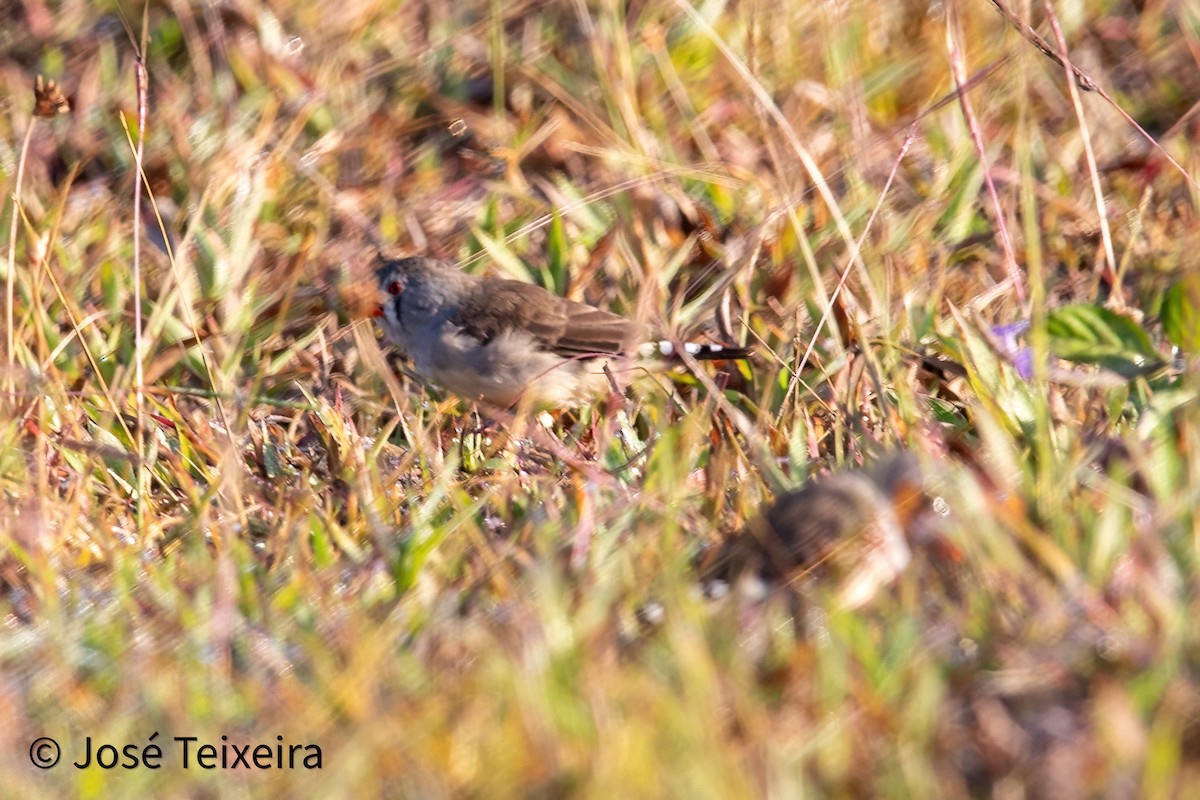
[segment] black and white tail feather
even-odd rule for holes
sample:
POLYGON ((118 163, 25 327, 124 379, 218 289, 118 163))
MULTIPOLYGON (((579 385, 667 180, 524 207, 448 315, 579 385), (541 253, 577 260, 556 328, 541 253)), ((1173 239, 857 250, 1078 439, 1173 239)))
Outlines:
MULTIPOLYGON (((698 361, 715 360, 738 360, 748 358, 752 352, 752 348, 727 346, 716 344, 685 342, 680 345, 690 356, 698 361)), ((638 354, 643 358, 650 358, 659 357, 665 360, 682 360, 676 344, 668 340, 662 340, 643 343, 638 349, 638 354)))

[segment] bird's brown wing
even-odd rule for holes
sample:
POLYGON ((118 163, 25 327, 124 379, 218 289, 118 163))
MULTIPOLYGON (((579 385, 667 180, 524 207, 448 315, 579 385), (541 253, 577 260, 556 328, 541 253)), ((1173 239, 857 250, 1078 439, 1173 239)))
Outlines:
POLYGON ((519 329, 528 333, 547 351, 568 357, 592 355, 618 355, 626 352, 641 336, 642 326, 624 318, 589 305, 568 300, 534 285, 504 279, 486 278, 478 282, 476 290, 462 304, 458 314, 452 321, 465 332, 485 343, 508 330, 519 329))

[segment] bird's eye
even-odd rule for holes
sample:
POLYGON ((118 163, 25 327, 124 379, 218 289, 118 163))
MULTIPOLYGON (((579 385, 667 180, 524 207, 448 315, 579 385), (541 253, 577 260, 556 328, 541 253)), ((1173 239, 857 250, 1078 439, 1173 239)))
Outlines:
POLYGON ((388 293, 394 296, 399 295, 402 291, 402 284, 398 281, 392 280, 386 287, 388 293))

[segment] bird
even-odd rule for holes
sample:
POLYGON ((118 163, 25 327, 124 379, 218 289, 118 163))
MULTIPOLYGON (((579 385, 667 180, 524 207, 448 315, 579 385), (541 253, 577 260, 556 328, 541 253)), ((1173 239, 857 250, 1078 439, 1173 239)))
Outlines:
POLYGON ((723 576, 736 581, 748 577, 754 581, 804 583, 811 577, 832 584, 837 605, 850 610, 861 608, 902 573, 912 560, 911 539, 923 535, 924 518, 932 506, 919 461, 910 453, 891 454, 867 469, 847 469, 807 482, 803 487, 780 494, 738 535, 732 538, 715 564, 723 576))
MULTIPOLYGON (((506 409, 524 403, 540 409, 567 409, 580 406, 608 392, 628 369, 615 368, 619 362, 654 356, 669 358, 678 355, 670 341, 647 342, 647 326, 588 304, 569 300, 538 286, 520 281, 469 274, 446 262, 425 256, 395 259, 382 259, 376 272, 382 299, 375 313, 388 340, 408 357, 417 376, 466 400, 480 401, 506 409)), ((737 359, 748 357, 749 348, 687 343, 684 348, 696 360, 737 359)))

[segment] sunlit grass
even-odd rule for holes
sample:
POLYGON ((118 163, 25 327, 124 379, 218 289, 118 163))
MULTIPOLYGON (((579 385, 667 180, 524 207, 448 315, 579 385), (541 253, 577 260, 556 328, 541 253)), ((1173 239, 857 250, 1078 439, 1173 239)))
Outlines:
MULTIPOLYGON (((1069 94, 1064 71, 985 4, 957 9, 950 52, 945 21, 926 4, 454 4, 346 2, 149 8, 142 229, 134 227, 135 46, 144 9, 126 4, 73 4, 48 17, 26 3, 6 35, 0 129, 5 344, 0 379, 0 751, 7 793, 40 796, 926 796, 1130 794, 1177 797, 1198 781, 1195 604, 1200 437, 1195 372, 1174 368, 1172 343, 1194 360, 1195 289, 1180 277, 1197 265, 1195 165, 1185 114, 1199 98, 1191 9, 1098 3, 1058 8, 1070 55, 1111 97, 1069 94), (727 299, 731 336, 758 346, 750 363, 642 376, 632 394, 541 426, 528 418, 487 417, 393 369, 374 338, 372 261, 377 250, 435 254, 473 271, 516 277, 654 324, 666 335, 722 338, 715 309, 727 299), (722 598, 705 565, 777 494, 830 471, 868 465, 899 449, 919 456, 939 520, 898 580, 853 612, 840 606, 834 581, 805 573, 756 597, 739 583, 722 598), (320 744, 322 770, 181 769, 177 736, 218 744, 320 744), (163 769, 74 769, 86 740, 143 747, 158 731, 163 769), (59 81, 73 105, 66 116, 30 117, 36 74, 59 81), (44 735, 63 745, 63 761, 47 772, 30 766, 29 743, 44 735), (1155 155, 1116 107, 1135 117, 1184 168, 1155 155), (1100 225, 1093 185, 1102 186, 1109 230, 1100 225), (138 370, 144 394, 140 453, 136 401, 138 370), (997 326, 1032 323, 1009 344, 997 326), (963 71, 965 95, 955 98, 951 66, 963 71)), ((1034 28, 1058 46, 1040 7, 1034 28)))

